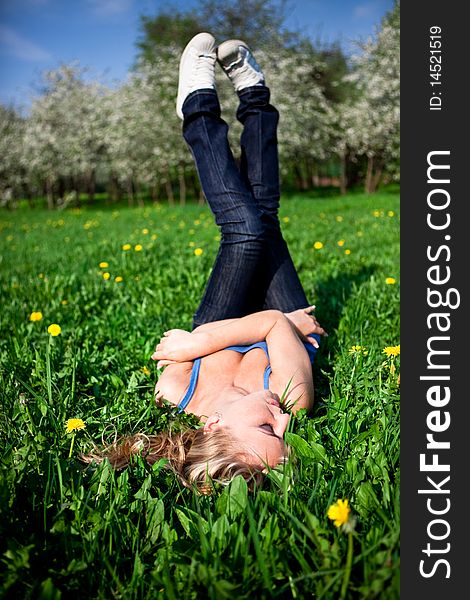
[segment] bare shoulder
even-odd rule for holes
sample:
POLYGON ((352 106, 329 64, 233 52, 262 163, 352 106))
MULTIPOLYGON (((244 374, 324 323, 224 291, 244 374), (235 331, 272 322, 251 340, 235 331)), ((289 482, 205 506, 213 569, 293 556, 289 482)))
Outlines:
POLYGON ((157 401, 164 399, 176 405, 179 403, 188 388, 190 379, 193 361, 168 365, 158 380, 155 387, 155 400, 157 401))

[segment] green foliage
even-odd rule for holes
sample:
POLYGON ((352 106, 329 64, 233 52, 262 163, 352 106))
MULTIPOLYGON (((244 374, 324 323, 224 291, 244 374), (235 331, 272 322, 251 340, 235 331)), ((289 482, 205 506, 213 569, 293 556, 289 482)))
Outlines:
POLYGON ((293 44, 294 40, 298 41, 299 35, 286 29, 285 22, 287 13, 285 0, 228 0, 222 3, 214 0, 200 0, 192 8, 181 11, 171 6, 159 8, 154 16, 146 15, 141 18, 141 34, 137 44, 139 51, 138 60, 153 63, 156 55, 166 48, 175 47, 182 49, 193 36, 202 31, 209 31, 220 41, 227 39, 242 39, 255 49, 276 50, 279 45, 293 44))
POLYGON ((174 327, 189 328, 217 249, 217 232, 208 209, 202 206, 64 210, 59 214, 27 210, 0 214, 0 287, 2 294, 0 353, 1 420, 0 425, 0 573, 2 597, 31 598, 163 599, 338 598, 344 573, 348 539, 325 517, 329 506, 339 498, 347 498, 356 516, 353 562, 347 598, 399 598, 399 356, 387 358, 382 349, 399 344, 399 284, 386 284, 386 277, 399 281, 397 193, 327 198, 285 197, 280 211, 283 231, 310 301, 317 305, 316 314, 329 333, 318 354, 314 369, 317 402, 311 417, 302 411, 291 419, 286 437, 293 451, 289 463, 270 472, 262 488, 250 493, 241 477, 203 497, 181 486, 161 461, 151 467, 138 458, 129 469, 115 473, 106 462, 96 468, 84 467, 77 456, 119 435, 141 431, 151 434, 170 427, 196 426, 198 420, 167 405, 157 408, 152 401, 153 386, 160 372, 149 358, 162 331, 174 327), (87 428, 67 435, 64 422, 70 418, 83 418, 87 428), (61 325, 61 334, 53 338, 46 331, 51 322, 61 325), (43 320, 29 321, 32 311, 41 311, 43 320), (74 439, 72 458, 67 458, 74 439))
POLYGON ((182 49, 192 37, 203 30, 200 19, 194 11, 190 11, 182 13, 174 9, 170 11, 163 10, 154 17, 146 16, 142 16, 141 21, 141 34, 137 44, 139 51, 139 60, 144 60, 152 65, 159 52, 166 48, 175 47, 182 49))

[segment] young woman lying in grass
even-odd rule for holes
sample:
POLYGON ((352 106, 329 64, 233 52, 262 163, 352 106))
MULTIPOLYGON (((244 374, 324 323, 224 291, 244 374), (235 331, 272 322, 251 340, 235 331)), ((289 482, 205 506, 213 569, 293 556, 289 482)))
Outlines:
POLYGON ((209 33, 200 33, 190 41, 183 53, 180 64, 177 113, 183 120, 183 135, 193 154, 203 190, 221 231, 221 244, 203 298, 195 314, 192 332, 176 329, 165 332, 151 357, 165 369, 156 386, 155 395, 157 401, 165 400, 201 418, 202 427, 181 432, 147 436, 140 434, 126 438, 99 455, 88 456, 86 460, 108 458, 117 469, 126 466, 132 455, 141 453, 150 464, 164 457, 185 484, 205 488, 210 480, 226 481, 239 474, 256 481, 267 468, 276 466, 285 459, 287 451, 283 438, 291 412, 312 408, 314 398, 312 364, 323 329, 313 315, 281 232, 278 215, 280 193, 277 142, 278 111, 269 103, 270 95, 262 72, 245 43, 239 40, 229 40, 216 47, 214 38, 209 33), (214 73, 217 61, 232 82, 240 100, 237 117, 244 126, 241 138, 241 165, 237 167, 227 140, 227 125, 221 118, 214 73))

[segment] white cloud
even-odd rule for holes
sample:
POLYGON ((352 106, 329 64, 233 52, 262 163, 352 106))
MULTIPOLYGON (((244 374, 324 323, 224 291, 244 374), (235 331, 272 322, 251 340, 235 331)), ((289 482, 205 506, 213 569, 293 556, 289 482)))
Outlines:
POLYGON ((129 10, 132 4, 133 0, 88 0, 88 4, 92 7, 93 13, 99 16, 111 16, 123 13, 129 10))
POLYGON ((49 60, 52 58, 51 54, 46 50, 18 34, 12 29, 4 25, 0 24, 0 51, 26 61, 37 62, 49 60))

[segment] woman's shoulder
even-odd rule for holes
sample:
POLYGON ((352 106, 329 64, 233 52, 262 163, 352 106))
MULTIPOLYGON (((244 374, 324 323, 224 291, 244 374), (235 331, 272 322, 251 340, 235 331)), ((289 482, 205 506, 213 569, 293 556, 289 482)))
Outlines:
POLYGON ((157 381, 155 388, 155 400, 158 401, 164 399, 176 405, 178 405, 188 388, 192 369, 194 363, 191 361, 167 365, 164 371, 157 381))

